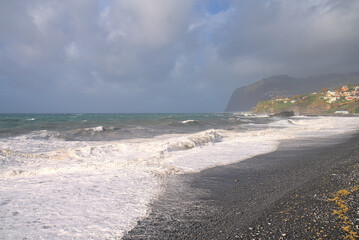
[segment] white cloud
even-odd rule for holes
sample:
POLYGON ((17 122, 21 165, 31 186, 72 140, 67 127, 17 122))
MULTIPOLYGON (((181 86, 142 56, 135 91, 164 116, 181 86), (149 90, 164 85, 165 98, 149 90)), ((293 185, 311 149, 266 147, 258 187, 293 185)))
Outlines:
POLYGON ((122 44, 126 43, 131 46, 141 45, 139 46, 159 47, 168 44, 182 32, 182 28, 186 23, 188 15, 194 1, 192 0, 175 0, 171 1, 163 0, 149 0, 145 1, 137 0, 123 0, 113 2, 113 4, 102 11, 99 23, 101 27, 103 27, 107 35, 107 40, 112 43, 118 42, 122 44))
POLYGON ((65 52, 67 57, 69 60, 78 58, 80 54, 80 52, 78 47, 76 43, 74 42, 70 42, 65 48, 65 52))
POLYGON ((200 16, 198 20, 188 26, 188 32, 192 32, 198 30, 198 31, 204 28, 206 30, 204 31, 212 32, 226 24, 228 24, 228 21, 230 21, 230 19, 235 13, 235 9, 232 7, 214 14, 207 12, 204 16, 200 16))
POLYGON ((55 17, 55 11, 50 1, 46 3, 43 3, 38 5, 29 7, 27 12, 31 17, 38 30, 43 34, 46 32, 48 27, 51 27, 51 19, 55 17))
MULTIPOLYGON (((137 111, 169 111, 172 107, 184 111, 185 106, 178 104, 185 98, 187 102, 197 102, 201 104, 196 108, 202 111, 218 111, 224 108, 231 92, 237 87, 274 74, 310 75, 342 71, 359 71, 359 32, 356 28, 359 24, 359 0, 338 1, 334 0, 244 0, 240 1, 228 0, 228 7, 211 11, 206 8, 206 0, 111 0, 99 7, 99 1, 73 0, 18 0, 16 1, 1 1, 0 6, 0 84, 4 85, 6 79, 7 90, 13 88, 13 92, 28 92, 39 97, 45 96, 36 91, 41 88, 55 96, 71 99, 84 99, 82 105, 87 107, 90 101, 95 106, 101 97, 107 103, 118 100, 118 107, 112 107, 117 111, 126 111, 131 107, 137 111)), ((11 101, 9 95, 0 101, 11 101)), ((196 109, 194 104, 190 110, 196 109)))

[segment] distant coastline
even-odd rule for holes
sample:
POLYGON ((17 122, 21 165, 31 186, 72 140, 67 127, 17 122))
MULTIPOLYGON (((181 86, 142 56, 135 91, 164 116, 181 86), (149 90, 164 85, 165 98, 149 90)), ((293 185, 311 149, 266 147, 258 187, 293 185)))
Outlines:
POLYGON ((331 115, 335 114, 346 115, 352 115, 359 114, 359 85, 348 84, 340 87, 330 89, 328 88, 324 88, 319 92, 313 92, 309 94, 299 95, 295 95, 291 97, 275 97, 269 100, 259 102, 253 110, 254 113, 268 113, 268 114, 286 111, 293 111, 297 115, 331 115))
POLYGON ((351 72, 353 73, 333 74, 328 74, 315 76, 304 78, 297 78, 285 75, 279 75, 266 78, 248 85, 236 89, 232 94, 225 110, 229 112, 234 112, 249 111, 257 106, 258 102, 271 100, 271 99, 279 97, 289 97, 291 96, 308 94, 314 92, 319 92, 324 88, 336 88, 350 83, 355 84, 359 84, 359 72, 351 72))

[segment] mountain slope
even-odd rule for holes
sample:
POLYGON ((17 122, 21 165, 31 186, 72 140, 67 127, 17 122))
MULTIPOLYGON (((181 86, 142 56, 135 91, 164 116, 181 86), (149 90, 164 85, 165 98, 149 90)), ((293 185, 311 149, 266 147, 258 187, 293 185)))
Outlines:
POLYGON ((359 114, 359 86, 352 85, 347 87, 332 89, 324 91, 320 93, 315 92, 310 94, 302 95, 296 95, 289 98, 278 98, 265 101, 259 102, 254 110, 255 113, 268 113, 266 114, 279 113, 285 111, 293 111, 297 115, 303 115, 312 114, 317 115, 338 113, 347 114, 359 114))
POLYGON ((270 77, 246 86, 237 89, 233 93, 225 111, 247 111, 256 106, 258 102, 268 100, 274 97, 284 97, 318 91, 322 88, 332 88, 349 83, 358 84, 359 82, 359 72, 353 72, 355 73, 341 74, 330 74, 299 79, 300 78, 294 78, 284 75, 270 77))

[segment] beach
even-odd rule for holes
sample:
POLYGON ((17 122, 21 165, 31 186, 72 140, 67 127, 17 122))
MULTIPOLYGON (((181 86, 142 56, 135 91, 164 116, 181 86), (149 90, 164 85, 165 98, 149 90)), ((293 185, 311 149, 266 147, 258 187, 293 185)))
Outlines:
POLYGON ((358 214, 345 209, 355 209, 353 201, 344 202, 355 197, 356 176, 343 173, 356 174, 359 117, 317 116, 295 116, 288 118, 236 113, 214 113, 207 114, 0 114, 0 239, 191 239, 312 238, 312 234, 316 234, 339 237, 356 229, 358 214), (314 222, 308 225, 310 221, 316 221, 318 228, 313 228, 314 222), (353 215, 350 222, 346 218, 349 213, 353 215))
POLYGON ((65 0, 0 0, 0 240, 108 240, 281 239, 359 239, 359 30, 359 0, 317 0, 313 1, 257 0, 224 1, 218 0, 65 0))
POLYGON ((169 180, 166 190, 158 199, 152 203, 151 212, 148 217, 138 222, 137 226, 128 233, 123 239, 346 239, 356 239, 359 221, 358 202, 358 192, 356 188, 359 184, 359 133, 347 135, 338 135, 332 138, 318 139, 305 139, 293 141, 281 141, 279 148, 274 152, 262 155, 234 164, 212 168, 194 174, 178 175, 169 180), (334 200, 335 196, 342 197, 349 209, 342 214, 347 218, 346 222, 340 219, 338 213, 338 201, 334 200), (350 192, 340 196, 344 189, 350 192))

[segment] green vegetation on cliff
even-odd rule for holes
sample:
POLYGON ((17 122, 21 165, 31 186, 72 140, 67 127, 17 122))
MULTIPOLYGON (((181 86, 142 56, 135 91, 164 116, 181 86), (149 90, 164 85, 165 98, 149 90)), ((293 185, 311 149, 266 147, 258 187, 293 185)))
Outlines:
POLYGON ((310 94, 304 95, 297 95, 290 97, 277 97, 270 100, 264 101, 258 103, 254 110, 255 113, 275 113, 283 111, 293 111, 297 114, 335 114, 333 113, 350 114, 359 113, 359 86, 354 86, 348 83, 348 86, 342 86, 344 87, 328 90, 330 89, 324 89, 319 93, 314 92, 310 94))

